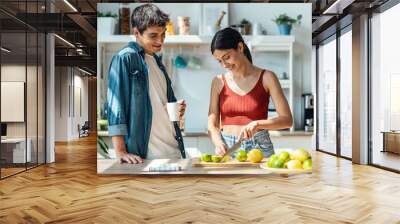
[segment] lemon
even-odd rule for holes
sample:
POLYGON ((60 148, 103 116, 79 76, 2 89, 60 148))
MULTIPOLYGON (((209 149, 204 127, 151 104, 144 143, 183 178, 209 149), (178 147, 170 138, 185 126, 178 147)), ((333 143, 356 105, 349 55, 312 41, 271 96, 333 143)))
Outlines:
POLYGON ((302 165, 300 161, 298 160, 292 160, 288 161, 286 165, 288 169, 302 169, 302 165))
POLYGON ((300 162, 304 162, 306 160, 310 157, 310 154, 304 149, 298 149, 296 150, 292 153, 290 157, 292 161, 293 160, 299 160, 300 162))
POLYGON ((261 150, 259 149, 252 149, 247 155, 248 158, 251 162, 256 163, 260 162, 263 158, 263 154, 261 150))

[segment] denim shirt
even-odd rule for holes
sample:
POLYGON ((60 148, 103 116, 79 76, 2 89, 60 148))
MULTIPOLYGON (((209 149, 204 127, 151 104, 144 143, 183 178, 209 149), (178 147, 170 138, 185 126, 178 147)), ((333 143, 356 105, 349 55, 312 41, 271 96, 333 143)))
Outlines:
MULTIPOLYGON (((108 120, 108 130, 110 136, 124 136, 126 147, 128 152, 138 155, 145 159, 147 155, 152 123, 152 110, 149 93, 148 67, 145 61, 145 53, 144 49, 134 42, 128 42, 130 43, 113 56, 109 70, 108 83, 107 108, 108 120)), ((161 61, 161 57, 154 54, 157 63, 166 78, 167 86, 167 96, 168 102, 177 102, 171 85, 171 81, 168 76, 165 68, 161 61)), ((176 138, 182 158, 186 158, 185 154, 183 141, 178 122, 174 122, 174 127, 176 134, 176 138)))

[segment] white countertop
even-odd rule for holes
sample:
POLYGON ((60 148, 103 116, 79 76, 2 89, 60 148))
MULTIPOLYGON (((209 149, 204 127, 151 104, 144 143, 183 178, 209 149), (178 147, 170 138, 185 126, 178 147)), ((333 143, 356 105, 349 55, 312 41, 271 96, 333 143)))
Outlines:
POLYGON ((242 175, 251 175, 255 174, 260 175, 264 175, 271 174, 271 172, 267 170, 257 167, 218 168, 210 168, 192 167, 192 159, 164 159, 144 160, 144 163, 140 164, 130 164, 126 163, 120 164, 118 160, 112 159, 97 159, 97 170, 98 174, 120 174, 143 175, 155 174, 162 175, 187 174, 190 175, 208 175, 212 174, 229 175, 233 175, 237 174, 242 175), (166 164, 168 163, 178 163, 182 167, 181 171, 150 172, 148 167, 155 165, 166 164))
MULTIPOLYGON (((313 132, 298 131, 269 131, 270 135, 270 136, 274 137, 287 136, 312 136, 313 134, 313 132)), ((184 132, 181 134, 185 137, 195 137, 208 136, 208 133, 205 131, 186 131, 188 132, 184 132)), ((108 133, 108 131, 98 131, 97 134, 97 136, 109 136, 108 133)))

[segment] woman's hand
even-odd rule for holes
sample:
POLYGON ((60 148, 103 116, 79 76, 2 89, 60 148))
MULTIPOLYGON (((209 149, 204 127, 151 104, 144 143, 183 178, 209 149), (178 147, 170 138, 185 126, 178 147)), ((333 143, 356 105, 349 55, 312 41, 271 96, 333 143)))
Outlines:
POLYGON ((223 141, 219 141, 216 145, 215 143, 215 148, 216 146, 215 150, 217 155, 223 155, 227 152, 228 148, 224 142, 223 141))
POLYGON ((258 130, 258 122, 256 121, 252 121, 244 127, 242 129, 239 135, 239 139, 248 139, 252 137, 258 130))

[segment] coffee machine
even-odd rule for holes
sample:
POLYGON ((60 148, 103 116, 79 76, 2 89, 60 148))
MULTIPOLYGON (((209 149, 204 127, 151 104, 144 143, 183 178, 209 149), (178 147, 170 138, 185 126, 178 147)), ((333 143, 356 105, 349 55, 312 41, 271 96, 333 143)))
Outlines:
POLYGON ((304 120, 304 130, 308 132, 312 132, 314 129, 314 98, 312 94, 307 93, 302 95, 303 99, 304 120))

